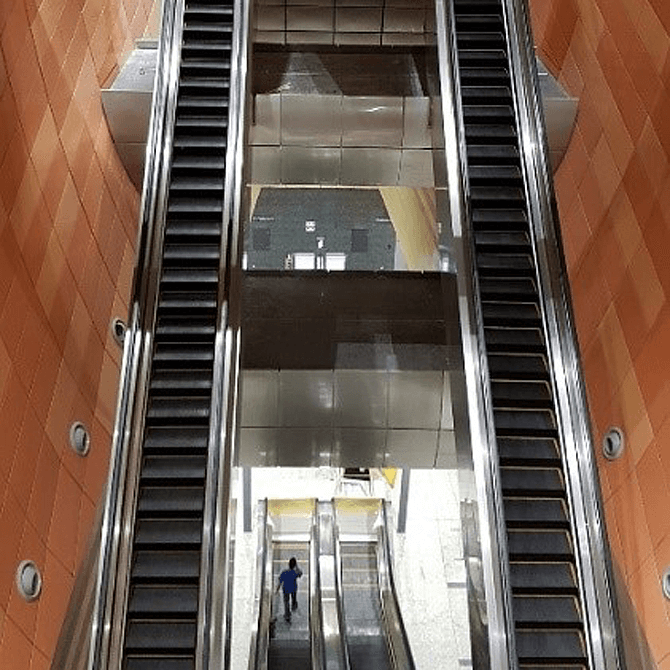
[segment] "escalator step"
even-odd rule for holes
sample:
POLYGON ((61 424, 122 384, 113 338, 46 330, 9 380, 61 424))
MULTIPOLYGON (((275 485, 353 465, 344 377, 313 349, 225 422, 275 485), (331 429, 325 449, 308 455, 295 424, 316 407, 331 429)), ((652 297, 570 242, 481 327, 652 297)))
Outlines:
MULTIPOLYGON (((485 104, 499 104, 512 98, 512 94, 511 89, 507 86, 462 86, 461 91, 464 105, 485 104)), ((483 43, 491 37, 487 34, 483 34, 481 37, 483 43)), ((478 40, 478 36, 474 35, 470 38, 474 41, 478 40)))
POLYGON ((172 173, 178 172, 190 174, 194 171, 199 174, 205 172, 209 173, 218 171, 222 173, 225 168, 225 158, 222 156, 209 156, 205 158, 197 158, 186 155, 174 155, 172 165, 172 173))
MULTIPOLYGON (((169 199, 168 208, 169 215, 196 215, 208 212, 218 214, 222 211, 223 205, 223 196, 213 197, 201 197, 197 198, 192 196, 172 193, 169 199)), ((206 162, 205 158, 202 162, 206 162)))
POLYGON ((513 353, 537 353, 544 352, 544 341, 540 330, 536 328, 505 328, 485 326, 485 340, 488 351, 492 353, 502 352, 513 353))
POLYGON ((154 362, 164 368, 171 364, 177 369, 192 365, 201 368, 205 365, 213 363, 214 357, 214 353, 213 346, 209 343, 194 342, 178 343, 163 343, 161 342, 156 345, 154 356, 154 362))
POLYGON ((200 553, 199 548, 197 550, 185 551, 167 551, 163 549, 156 551, 138 551, 134 554, 131 574, 131 578, 136 582, 149 582, 153 583, 167 581, 175 582, 195 581, 199 578, 200 568, 200 553))
POLYGON ((496 274, 507 276, 525 275, 534 276, 534 265, 532 257, 528 254, 506 254, 476 253, 476 262, 479 272, 486 273, 490 276, 496 274))
POLYGON ((167 455, 152 455, 143 457, 141 472, 141 481, 150 483, 156 481, 175 481, 185 483, 191 480, 204 481, 206 464, 206 457, 202 455, 183 455, 179 456, 167 455))
POLYGON ((135 542, 136 546, 145 549, 149 547, 162 547, 185 548, 191 546, 195 548, 200 547, 202 536, 202 522, 197 519, 176 519, 138 519, 137 524, 135 542))
POLYGON ((557 468, 522 467, 501 466, 501 482, 503 493, 507 495, 515 495, 562 496, 565 492, 565 487, 561 470, 557 468))
POLYGON ((166 243, 164 250, 164 259, 166 263, 173 267, 177 264, 182 264, 204 266, 218 266, 220 258, 220 253, 219 246, 214 244, 184 244, 166 243))
POLYGON ((160 514, 172 514, 179 513, 183 515, 192 514, 201 514, 203 510, 203 488, 196 486, 191 487, 177 486, 164 487, 141 486, 138 503, 138 513, 142 516, 156 516, 160 514))
MULTIPOLYGON (((475 242, 478 249, 482 250, 485 248, 504 253, 511 251, 527 250, 530 246, 530 241, 526 231, 512 231, 503 230, 499 231, 475 231, 475 242)), ((502 171, 506 168, 497 168, 496 170, 502 171)))
POLYGON ((504 503, 506 522, 510 528, 566 528, 570 525, 564 501, 559 499, 545 498, 519 499, 505 498, 504 503))
MULTIPOLYGON (((185 341, 213 341, 215 334, 215 325, 211 319, 199 318, 195 317, 178 319, 177 317, 160 317, 157 324, 156 331, 156 339, 162 341, 174 340, 185 341)), ((198 379, 194 380, 196 386, 200 386, 201 382, 198 379)))
POLYGON ((503 299, 509 302, 513 301, 526 302, 535 302, 538 297, 536 284, 534 278, 530 277, 516 278, 504 278, 497 277, 493 279, 488 277, 482 277, 479 282, 480 292, 483 300, 499 299, 503 299))
POLYGON ((549 626, 553 628, 578 628, 581 623, 581 615, 579 606, 575 598, 568 596, 515 596, 513 600, 513 608, 515 623, 518 628, 533 628, 549 626))
POLYGON ((195 659, 191 656, 175 656, 159 658, 153 657, 131 655, 127 655, 124 662, 124 670, 195 670, 195 659))
POLYGON ((555 529, 541 531, 518 529, 510 529, 508 533, 508 547, 511 561, 539 561, 543 562, 555 560, 560 561, 568 561, 574 558, 570 536, 568 531, 555 529))
POLYGON ((470 166, 477 165, 489 165, 494 164, 501 165, 505 164, 518 165, 519 161, 519 152, 517 147, 513 145, 482 145, 468 144, 466 148, 468 161, 470 166))
POLYGON ((195 647, 196 625, 194 621, 152 620, 130 620, 126 631, 125 644, 128 651, 139 651, 152 652, 158 655, 162 652, 167 653, 182 650, 190 650, 195 647))
POLYGON ((470 14, 465 13, 461 10, 456 15, 456 25, 457 33, 472 31, 489 31, 493 25, 493 31, 501 29, 502 17, 499 13, 493 13, 487 14, 480 11, 479 7, 477 11, 470 14))
MULTIPOLYGON (((470 184, 477 185, 491 182, 497 184, 519 184, 522 180, 522 176, 518 166, 488 166, 484 165, 480 166, 472 166, 469 171, 470 184)), ((527 241, 527 234, 520 232, 517 234, 524 235, 527 241)))
POLYGON ((202 391, 207 391, 211 389, 212 379, 212 371, 206 370, 157 370, 153 372, 150 387, 153 392, 162 395, 168 393, 190 391, 196 394, 202 395, 202 391))
POLYGON ((514 302, 516 303, 496 302, 483 302, 483 313, 484 325, 506 326, 517 327, 532 327, 541 325, 541 317, 538 306, 534 303, 514 302))
POLYGON ((220 222, 213 222, 197 220, 173 220, 167 222, 165 232, 166 241, 175 238, 193 238, 203 240, 203 238, 211 238, 215 240, 219 240, 221 235, 221 226, 220 222))
POLYGON ((217 304, 216 292, 203 290, 198 293, 190 293, 179 291, 169 291, 164 289, 161 293, 161 297, 158 306, 159 314, 177 314, 182 315, 186 314, 201 315, 208 314, 216 316, 217 304))
POLYGON ((492 144, 515 145, 517 140, 517 135, 515 127, 510 124, 491 124, 480 123, 476 124, 466 124, 465 133, 466 142, 474 144, 479 144, 488 143, 492 144))
POLYGON ((476 231, 491 230, 495 231, 504 230, 528 230, 528 220, 525 210, 517 209, 492 209, 479 209, 472 212, 473 223, 476 231))
POLYGON ((171 181, 170 188, 171 192, 188 191, 198 193, 202 191, 219 191, 223 189, 224 179, 222 174, 214 174, 210 176, 199 176, 197 177, 174 175, 171 181))
POLYGON ((511 583, 514 594, 528 593, 545 594, 566 593, 577 594, 577 589, 576 575, 574 566, 567 562, 537 563, 511 562, 510 567, 511 583))
POLYGON ((540 355, 518 355, 516 354, 504 356, 495 354, 489 357, 489 368, 492 378, 496 380, 524 380, 528 379, 536 381, 545 380, 549 379, 548 371, 544 357, 540 355))
POLYGON ((173 615, 197 615, 198 603, 198 588, 183 586, 143 586, 133 585, 130 590, 128 611, 132 617, 148 617, 155 615, 169 616, 173 615))
POLYGON ((516 436, 552 436, 556 434, 556 425, 553 411, 547 410, 533 409, 525 410, 499 409, 494 411, 495 424, 497 434, 501 436, 511 435, 516 436))
POLYGON ((197 397, 190 397, 181 396, 177 397, 156 397, 150 398, 147 414, 147 421, 153 425, 173 419, 181 423, 196 423, 201 424, 209 420, 211 405, 211 400, 209 396, 197 397))
POLYGON ((586 655, 583 637, 580 631, 576 630, 572 631, 535 630, 531 631, 517 631, 516 640, 516 648, 520 663, 537 663, 545 667, 549 663, 586 662, 586 655))
POLYGON ((488 106, 474 105, 463 105, 463 116, 466 124, 489 123, 493 120, 508 121, 513 123, 514 115, 514 109, 509 105, 497 105, 493 104, 488 106))
POLYGON ((497 67, 493 66, 481 67, 465 67, 461 66, 459 71, 461 82, 466 85, 479 85, 484 84, 499 85, 509 81, 510 77, 509 72, 506 67, 497 67))
POLYGON ((201 290, 206 290, 209 285, 213 285, 218 286, 218 269, 179 269, 167 268, 162 272, 161 283, 161 289, 165 284, 178 286, 180 285, 197 284, 201 290))
POLYGON ((520 381, 518 382, 496 381, 492 383, 492 400, 494 409, 509 408, 553 408, 553 397, 549 385, 545 382, 520 381))
MULTIPOLYGON (((507 55, 505 51, 501 49, 487 49, 484 48, 476 50, 460 49, 458 55, 459 64, 469 66, 476 65, 497 65, 501 63, 507 64, 507 55)), ((493 4, 497 4, 497 0, 485 0, 493 4)))
POLYGON ((208 428, 185 426, 179 426, 171 427, 149 427, 146 432, 144 444, 145 451, 159 452, 163 451, 172 452, 179 451, 189 453, 195 451, 204 451, 207 447, 209 433, 208 428))
POLYGON ((518 465, 531 466, 536 465, 545 466, 558 465, 561 461, 561 457, 558 444, 555 439, 523 437, 522 438, 502 437, 497 440, 500 459, 502 465, 518 465))
POLYGON ((518 207, 523 208, 525 201, 525 195, 522 189, 514 186, 488 186, 472 186, 470 190, 471 197, 473 204, 473 208, 484 207, 518 207))

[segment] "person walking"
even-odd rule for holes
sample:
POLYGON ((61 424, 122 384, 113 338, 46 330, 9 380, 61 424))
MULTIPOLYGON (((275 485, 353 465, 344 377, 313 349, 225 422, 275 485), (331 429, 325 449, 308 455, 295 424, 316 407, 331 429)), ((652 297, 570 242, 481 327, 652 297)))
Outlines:
POLYGON ((295 557, 291 557, 288 564, 288 569, 284 570, 279 576, 276 592, 278 593, 281 587, 283 589, 284 607, 284 617, 286 622, 291 623, 291 611, 297 609, 297 579, 303 575, 302 571, 298 566, 295 557))

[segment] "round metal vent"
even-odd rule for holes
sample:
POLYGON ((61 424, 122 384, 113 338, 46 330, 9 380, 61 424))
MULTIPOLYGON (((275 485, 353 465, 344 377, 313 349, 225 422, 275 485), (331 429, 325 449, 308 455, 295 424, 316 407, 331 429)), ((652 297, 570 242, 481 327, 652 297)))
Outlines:
POLYGON ((40 570, 32 560, 24 560, 19 565, 16 572, 16 586, 19 593, 27 602, 35 601, 40 595, 42 585, 42 578, 40 570))
POLYGON ((84 424, 80 422, 74 422, 70 429, 70 443, 73 450, 80 456, 85 456, 88 454, 90 447, 90 436, 88 430, 84 424))
POLYGON ((624 450, 625 442, 623 432, 618 427, 612 427, 604 434, 602 442, 602 448, 604 456, 609 460, 614 460, 620 457, 624 450))
POLYGON ((670 599, 670 566, 665 569, 661 579, 662 583, 662 587, 664 596, 668 599, 670 599))
POLYGON ((110 326, 111 332, 114 339, 122 348, 127 328, 127 327, 124 321, 117 317, 112 320, 110 326))

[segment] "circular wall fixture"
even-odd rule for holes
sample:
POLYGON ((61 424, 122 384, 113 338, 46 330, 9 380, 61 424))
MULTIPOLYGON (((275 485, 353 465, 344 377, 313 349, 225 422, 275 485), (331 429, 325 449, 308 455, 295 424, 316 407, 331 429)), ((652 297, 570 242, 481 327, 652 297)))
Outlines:
POLYGON ((70 444, 73 450, 80 456, 85 456, 88 454, 90 447, 90 436, 88 430, 84 424, 80 422, 74 422, 70 428, 70 444))
POLYGON ((112 320, 110 325, 110 329, 113 337, 119 346, 123 346, 127 327, 124 321, 117 317, 112 320))
POLYGON ((665 569, 665 570, 661 578, 662 584, 662 588, 665 598, 670 599, 670 566, 665 569))
POLYGON ((614 460, 620 457, 624 450, 625 442, 623 432, 618 427, 612 427, 604 434, 602 441, 602 448, 605 458, 609 460, 614 460))
POLYGON ((40 571, 36 564, 31 560, 23 560, 19 565, 16 572, 16 586, 19 593, 27 602, 31 602, 37 599, 40 594, 42 586, 42 576, 40 571))

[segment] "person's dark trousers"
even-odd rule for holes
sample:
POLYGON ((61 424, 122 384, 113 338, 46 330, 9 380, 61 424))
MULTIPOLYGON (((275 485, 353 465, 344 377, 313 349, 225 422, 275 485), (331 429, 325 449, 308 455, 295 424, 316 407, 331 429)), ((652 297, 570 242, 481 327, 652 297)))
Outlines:
POLYGON ((284 615, 286 620, 290 620, 291 614, 290 601, 292 601, 292 607, 294 610, 297 609, 297 595, 294 591, 294 593, 283 593, 284 599, 284 605, 285 613, 284 615))

